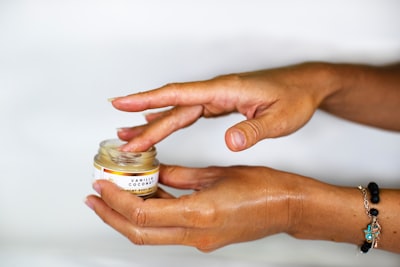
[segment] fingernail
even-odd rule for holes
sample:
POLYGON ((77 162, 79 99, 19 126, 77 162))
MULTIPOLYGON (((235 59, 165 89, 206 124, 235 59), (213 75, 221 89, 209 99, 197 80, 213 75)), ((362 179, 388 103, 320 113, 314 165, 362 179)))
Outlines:
POLYGON ((148 117, 152 115, 152 113, 148 112, 144 112, 143 115, 146 120, 147 120, 148 117))
POLYGON ((101 195, 101 189, 100 185, 96 182, 94 182, 92 186, 95 191, 100 195, 101 195))
POLYGON ((112 98, 108 98, 107 101, 112 102, 118 98, 121 98, 119 97, 110 97, 112 98))
POLYGON ((232 144, 233 144, 235 148, 243 148, 245 145, 245 138, 243 134, 239 131, 233 131, 231 134, 231 138, 232 144))
POLYGON ((86 199, 85 197, 84 202, 87 206, 93 210, 94 210, 94 206, 92 202, 91 203, 87 197, 86 199))
POLYGON ((116 129, 117 131, 118 132, 122 132, 127 130, 131 128, 129 127, 120 127, 116 129))

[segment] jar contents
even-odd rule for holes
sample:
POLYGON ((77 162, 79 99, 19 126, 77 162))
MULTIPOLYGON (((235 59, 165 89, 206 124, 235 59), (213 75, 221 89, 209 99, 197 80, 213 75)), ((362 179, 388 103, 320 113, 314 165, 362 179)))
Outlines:
POLYGON ((156 148, 153 147, 144 152, 128 152, 120 151, 119 147, 126 143, 118 139, 111 139, 100 142, 100 147, 97 154, 94 159, 94 179, 96 180, 103 179, 108 180, 116 184, 121 188, 134 194, 146 198, 154 194, 157 190, 159 171, 159 162, 156 158, 156 148))

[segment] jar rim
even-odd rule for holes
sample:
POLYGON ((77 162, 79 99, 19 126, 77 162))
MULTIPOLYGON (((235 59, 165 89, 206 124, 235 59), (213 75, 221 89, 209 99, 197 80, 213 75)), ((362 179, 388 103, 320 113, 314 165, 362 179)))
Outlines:
POLYGON ((129 155, 131 157, 137 158, 141 157, 145 158, 154 156, 156 149, 154 146, 150 147, 148 150, 140 152, 122 151, 118 149, 123 145, 127 143, 128 142, 124 141, 114 138, 116 139, 107 139, 103 141, 100 143, 100 147, 109 151, 113 151, 115 153, 120 153, 125 155, 129 155))

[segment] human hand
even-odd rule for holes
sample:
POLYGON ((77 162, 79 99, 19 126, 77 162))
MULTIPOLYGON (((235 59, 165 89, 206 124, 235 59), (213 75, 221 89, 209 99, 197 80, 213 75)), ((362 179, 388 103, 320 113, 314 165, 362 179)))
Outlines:
POLYGON ((277 233, 290 231, 291 224, 298 219, 291 217, 292 210, 300 210, 299 205, 301 197, 297 195, 295 187, 299 184, 299 176, 263 167, 248 167, 242 166, 228 167, 189 168, 162 165, 160 171, 160 182, 168 186, 183 189, 194 189, 194 193, 176 198, 160 189, 156 198, 143 199, 120 189, 110 182, 103 180, 96 181, 94 188, 101 196, 89 196, 86 203, 107 223, 136 244, 158 245, 163 244, 174 244, 194 246, 202 251, 211 251, 229 244, 253 240, 277 233))
POLYGON ((303 126, 311 117, 323 99, 333 88, 331 80, 325 64, 309 63, 284 68, 230 75, 221 76, 206 81, 168 84, 158 89, 116 98, 112 100, 113 106, 119 110, 133 112, 173 106, 172 109, 146 115, 148 124, 129 128, 121 128, 118 132, 119 138, 129 142, 121 148, 125 151, 144 151, 177 130, 191 125, 201 117, 215 117, 235 112, 239 112, 245 116, 245 120, 233 126, 226 131, 225 140, 228 147, 233 151, 240 151, 248 148, 265 138, 279 137, 290 134, 303 126))

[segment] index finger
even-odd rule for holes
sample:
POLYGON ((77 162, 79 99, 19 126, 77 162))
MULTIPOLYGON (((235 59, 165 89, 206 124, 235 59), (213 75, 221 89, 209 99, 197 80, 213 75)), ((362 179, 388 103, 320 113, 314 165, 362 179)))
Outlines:
POLYGON ((197 105, 201 104, 208 103, 215 97, 215 90, 209 90, 211 89, 215 89, 215 84, 212 79, 206 81, 180 83, 171 83, 159 88, 144 92, 141 92, 122 97, 118 97, 111 100, 113 106, 119 110, 132 112, 143 111, 147 109, 162 108, 162 107, 175 106, 197 105))
POLYGON ((100 180, 95 183, 101 188, 101 197, 108 206, 119 213, 136 226, 143 227, 203 227, 205 226, 199 223, 199 215, 203 214, 210 214, 210 209, 205 207, 206 203, 196 202, 199 205, 192 206, 187 203, 188 197, 161 199, 152 198, 144 200, 142 198, 135 196, 128 192, 122 190, 112 183, 104 180, 100 180))

